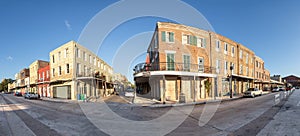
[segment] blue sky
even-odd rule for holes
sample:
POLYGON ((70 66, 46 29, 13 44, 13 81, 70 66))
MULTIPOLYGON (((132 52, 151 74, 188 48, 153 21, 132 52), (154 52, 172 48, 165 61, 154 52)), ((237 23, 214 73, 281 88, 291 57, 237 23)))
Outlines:
MULTIPOLYGON (((29 0, 25 1, 17 0, 0 0, 0 15, 1 19, 0 24, 0 79, 7 78, 13 78, 15 73, 19 72, 23 68, 27 67, 34 61, 38 59, 45 60, 49 60, 49 52, 70 40, 78 40, 83 30, 95 15, 111 4, 118 1, 106 0, 92 0, 88 1, 80 0, 63 0, 53 0, 49 1, 29 0)), ((300 1, 296 0, 214 0, 186 0, 185 2, 199 11, 209 22, 216 32, 225 36, 246 46, 255 52, 259 56, 264 59, 266 68, 270 70, 271 74, 279 74, 285 76, 292 74, 300 76, 298 56, 300 49, 299 42, 300 44, 300 15, 300 1)), ((142 33, 147 32, 139 38, 139 42, 132 46, 148 46, 151 36, 151 31, 154 30, 156 21, 169 21, 168 19, 152 17, 142 17, 127 21, 117 27, 106 37, 97 53, 102 59, 112 65, 115 54, 121 46, 131 43, 129 39, 137 39, 137 35, 142 33)), ((144 59, 143 52, 132 61, 130 65, 134 65, 144 59)), ((124 75, 131 76, 131 67, 124 67, 129 72, 124 75)), ((116 72, 120 71, 116 68, 116 72)))

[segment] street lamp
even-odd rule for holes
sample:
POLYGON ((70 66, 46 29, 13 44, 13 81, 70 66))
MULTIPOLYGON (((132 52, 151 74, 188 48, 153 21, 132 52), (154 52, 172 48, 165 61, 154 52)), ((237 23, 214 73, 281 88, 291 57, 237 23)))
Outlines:
POLYGON ((231 71, 229 79, 229 83, 230 87, 229 85, 230 93, 230 98, 233 98, 232 87, 232 73, 233 67, 231 64, 230 69, 230 73, 231 71))

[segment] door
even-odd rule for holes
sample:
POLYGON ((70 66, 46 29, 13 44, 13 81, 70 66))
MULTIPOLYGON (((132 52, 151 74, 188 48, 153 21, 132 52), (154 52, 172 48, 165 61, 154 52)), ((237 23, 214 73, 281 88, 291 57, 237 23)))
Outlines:
POLYGON ((168 53, 167 56, 167 70, 175 70, 175 58, 174 53, 168 53))

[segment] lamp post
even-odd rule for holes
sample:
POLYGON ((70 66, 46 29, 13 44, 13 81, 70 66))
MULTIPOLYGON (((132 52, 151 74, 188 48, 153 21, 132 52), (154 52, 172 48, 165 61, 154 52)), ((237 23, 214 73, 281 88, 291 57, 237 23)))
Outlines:
POLYGON ((230 98, 233 98, 232 87, 232 73, 233 67, 231 64, 230 69, 231 74, 230 72, 229 82, 230 96, 230 98))

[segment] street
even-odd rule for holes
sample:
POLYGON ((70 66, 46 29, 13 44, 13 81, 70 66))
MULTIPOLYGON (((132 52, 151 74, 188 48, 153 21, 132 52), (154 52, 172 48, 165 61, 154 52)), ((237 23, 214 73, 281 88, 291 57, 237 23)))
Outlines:
MULTIPOLYGON (((100 115, 112 115, 102 109, 99 110, 95 108, 91 109, 85 108, 84 105, 96 105, 101 102, 89 103, 72 101, 68 102, 59 102, 40 100, 28 100, 21 97, 17 97, 10 94, 1 94, 0 99, 0 123, 1 121, 0 129, 1 135, 74 135, 106 135, 110 134, 117 135, 119 134, 124 135, 136 134, 153 135, 212 135, 256 135, 271 121, 285 101, 281 101, 276 107, 273 99, 275 95, 282 92, 277 92, 253 98, 244 98, 231 101, 226 101, 219 103, 214 103, 192 106, 181 106, 172 109, 178 111, 183 111, 173 115, 169 122, 175 122, 180 119, 181 114, 188 115, 179 126, 174 130, 169 127, 160 127, 153 129, 158 131, 167 129, 171 132, 156 134, 149 127, 149 131, 140 132, 141 129, 134 129, 130 130, 124 129, 128 126, 118 127, 113 124, 108 124, 112 130, 107 132, 102 132, 105 120, 101 120, 101 126, 95 120, 101 118, 100 115), (199 120, 203 114, 203 112, 208 105, 218 105, 217 110, 209 121, 201 126, 199 120), (189 107, 192 112, 187 112, 189 107)), ((154 120, 162 116, 170 111, 172 107, 157 108, 149 107, 135 106, 128 104, 117 96, 112 96, 105 101, 109 108, 121 117, 128 119, 128 125, 130 120, 138 122, 154 120)))

